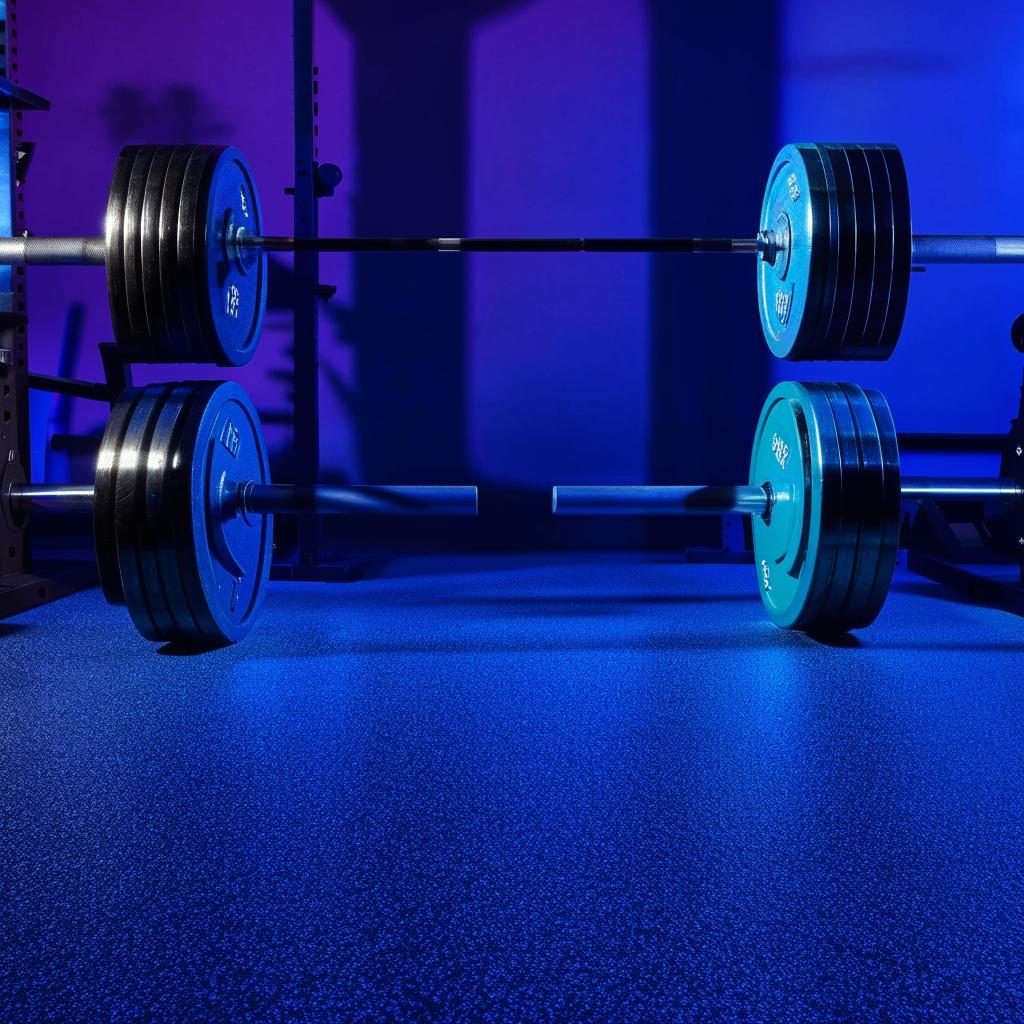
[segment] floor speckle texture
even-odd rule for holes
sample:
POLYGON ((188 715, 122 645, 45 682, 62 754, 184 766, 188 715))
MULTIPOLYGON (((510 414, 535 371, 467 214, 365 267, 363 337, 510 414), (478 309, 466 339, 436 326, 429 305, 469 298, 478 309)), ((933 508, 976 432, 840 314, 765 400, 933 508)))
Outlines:
POLYGON ((256 632, 241 645, 196 657, 163 653, 135 636, 127 616, 90 591, 0 625, 0 1020, 465 1021, 1008 1021, 1024 1019, 1024 703, 1020 674, 1024 620, 957 602, 932 585, 903 574, 876 625, 841 647, 778 631, 763 618, 749 566, 691 566, 630 558, 397 560, 382 577, 348 585, 274 584, 256 632))

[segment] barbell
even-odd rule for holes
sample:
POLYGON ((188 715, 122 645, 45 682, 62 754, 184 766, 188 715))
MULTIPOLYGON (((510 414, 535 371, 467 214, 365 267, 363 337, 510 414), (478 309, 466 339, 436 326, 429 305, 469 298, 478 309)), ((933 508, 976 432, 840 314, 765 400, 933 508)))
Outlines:
POLYGON ((755 238, 303 238, 264 235, 261 208, 251 169, 238 149, 220 146, 128 146, 117 158, 108 197, 103 237, 0 238, 0 264, 96 264, 105 266, 114 337, 129 359, 140 362, 188 362, 242 365, 251 359, 259 338, 267 300, 267 251, 368 252, 638 252, 739 253, 757 256, 757 294, 763 332, 774 354, 785 359, 878 360, 890 356, 902 327, 913 266, 937 263, 999 263, 1024 261, 1024 236, 912 235, 908 181, 902 156, 896 146, 873 144, 794 144, 780 150, 769 177, 755 238))
POLYGON ((748 485, 732 486, 556 486, 552 493, 552 511, 558 515, 669 515, 744 514, 752 517, 753 554, 761 598, 771 620, 781 627, 816 632, 844 631, 868 626, 878 615, 889 589, 897 559, 902 500, 991 501, 1021 508, 1024 489, 1015 479, 901 478, 897 438, 890 409, 880 392, 850 384, 818 383, 779 383, 766 398, 755 434, 748 485))
POLYGON ((470 486, 296 486, 270 483, 268 455, 258 414, 244 390, 235 383, 187 382, 129 388, 115 402, 102 438, 93 486, 29 485, 17 476, 12 462, 0 484, 0 509, 12 528, 20 528, 31 510, 91 511, 98 572, 103 594, 110 603, 125 605, 138 630, 150 640, 206 646, 238 641, 252 628, 266 588, 272 560, 273 513, 473 516, 477 511, 477 488, 470 486))

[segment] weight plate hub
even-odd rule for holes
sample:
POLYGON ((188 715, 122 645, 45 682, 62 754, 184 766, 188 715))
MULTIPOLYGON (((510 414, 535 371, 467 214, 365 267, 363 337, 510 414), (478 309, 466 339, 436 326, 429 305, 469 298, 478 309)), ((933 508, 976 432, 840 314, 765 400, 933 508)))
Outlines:
POLYGON ((767 488, 772 497, 770 514, 753 520, 754 557, 762 600, 771 619, 779 626, 814 631, 842 631, 870 624, 881 607, 894 569, 900 514, 898 450, 891 418, 882 395, 847 385, 781 383, 770 393, 760 416, 751 459, 750 484, 767 488))
POLYGON ((271 564, 273 517, 268 515, 247 516, 238 511, 234 497, 237 486, 246 480, 258 484, 270 482, 269 459, 257 412, 245 392, 233 382, 219 385, 206 400, 193 403, 172 462, 170 485, 171 509, 181 512, 179 522, 185 527, 178 535, 178 561, 198 632, 186 639, 207 644, 238 641, 249 631, 261 604, 271 564))
POLYGON ((899 336, 908 297, 911 265, 911 232, 909 194, 904 165, 897 147, 885 145, 797 144, 783 147, 773 166, 761 211, 760 231, 776 238, 773 261, 758 260, 758 294, 762 329, 772 351, 779 357, 795 360, 824 359, 886 359, 891 353, 899 336))
POLYGON ((197 205, 205 232, 200 252, 201 258, 196 265, 200 319, 204 329, 205 348, 211 360, 223 366, 245 365, 252 357, 261 331, 266 305, 267 256, 262 251, 246 250, 234 244, 240 235, 259 236, 262 232, 262 213, 251 170, 243 155, 234 147, 226 147, 207 165, 203 186, 197 205))
POLYGON ((758 259, 758 291, 762 330, 775 356, 792 359, 809 358, 803 353, 814 345, 826 290, 835 280, 834 258, 835 242, 830 205, 830 193, 820 155, 814 146, 789 144, 780 151, 770 174, 761 213, 760 231, 775 236, 777 247, 774 262, 758 259))

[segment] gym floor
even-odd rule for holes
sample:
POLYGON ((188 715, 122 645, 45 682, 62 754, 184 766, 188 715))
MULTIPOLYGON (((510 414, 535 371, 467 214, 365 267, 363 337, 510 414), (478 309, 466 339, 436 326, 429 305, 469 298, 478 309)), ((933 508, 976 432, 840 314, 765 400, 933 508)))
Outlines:
POLYGON ((194 657, 156 649, 138 638, 127 616, 90 590, 0 625, 5 661, 0 704, 0 963, 3 1021, 105 1019, 573 1021, 1024 1020, 1024 697, 1020 685, 1021 619, 958 601, 939 587, 902 572, 876 625, 836 646, 777 630, 764 619, 748 566, 696 566, 631 556, 396 559, 377 576, 351 585, 273 584, 257 629, 243 644, 194 657))

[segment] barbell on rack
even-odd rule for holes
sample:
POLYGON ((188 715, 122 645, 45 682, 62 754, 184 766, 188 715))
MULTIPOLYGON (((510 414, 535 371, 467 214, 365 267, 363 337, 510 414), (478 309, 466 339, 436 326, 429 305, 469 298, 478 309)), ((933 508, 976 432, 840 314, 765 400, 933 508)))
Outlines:
POLYGON ((779 626, 814 632, 843 631, 867 626, 875 619, 885 600, 896 564, 903 500, 991 501, 1019 507, 1024 500, 1024 487, 1014 479, 901 478, 897 438, 889 407, 880 392, 848 384, 814 383, 781 383, 769 394, 761 413, 752 450, 749 484, 738 486, 556 486, 552 494, 552 509, 556 515, 671 515, 744 514, 752 517, 753 555, 761 597, 770 618, 779 626))
POLYGON ((795 144, 781 149, 769 177, 755 238, 300 238, 264 235, 261 208, 251 169, 237 148, 208 146, 128 146, 119 155, 109 188, 104 237, 0 238, 0 264, 104 264, 115 339, 130 359, 140 362, 191 362, 243 365, 255 352, 266 307, 267 251, 371 252, 656 252, 756 254, 757 288, 762 330, 774 354, 787 359, 875 360, 889 358, 902 328, 913 266, 935 263, 999 263, 1024 261, 1024 236, 912 235, 909 190, 903 159, 896 146, 873 144, 795 144))
POLYGON ((213 645, 240 640, 254 624, 269 576, 272 552, 273 513, 475 516, 478 489, 471 486, 300 486, 271 484, 267 451, 257 411, 244 391, 235 383, 185 382, 126 389, 114 405, 102 439, 93 486, 31 485, 10 476, 0 484, 0 510, 17 529, 30 511, 44 509, 91 511, 100 584, 109 603, 125 604, 138 630, 150 640, 195 645, 213 645))

